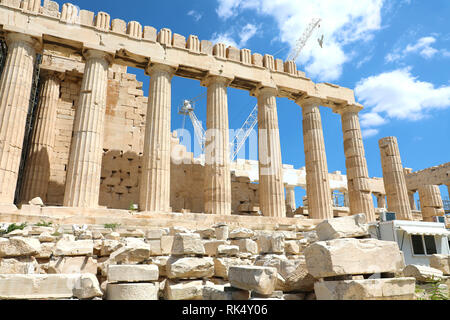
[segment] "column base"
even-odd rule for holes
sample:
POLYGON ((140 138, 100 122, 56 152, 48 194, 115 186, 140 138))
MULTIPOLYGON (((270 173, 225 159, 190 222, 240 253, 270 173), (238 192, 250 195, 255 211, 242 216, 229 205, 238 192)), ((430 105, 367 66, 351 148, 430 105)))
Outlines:
POLYGON ((3 213, 14 213, 19 210, 18 209, 16 205, 12 204, 1 204, 0 202, 0 216, 3 213))

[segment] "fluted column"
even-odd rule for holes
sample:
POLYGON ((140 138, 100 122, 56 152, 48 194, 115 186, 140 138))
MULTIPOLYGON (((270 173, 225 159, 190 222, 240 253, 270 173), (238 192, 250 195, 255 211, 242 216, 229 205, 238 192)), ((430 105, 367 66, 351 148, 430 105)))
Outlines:
POLYGON ((106 107, 107 85, 108 80, 107 76, 109 65, 109 56, 107 53, 95 50, 88 50, 85 55, 86 61, 84 74, 81 87, 79 103, 75 116, 66 183, 64 202, 64 206, 73 207, 94 208, 98 207, 101 170, 104 134, 104 124, 106 107))
POLYGON ((174 74, 174 69, 164 65, 156 64, 149 67, 148 72, 150 76, 150 84, 145 133, 144 150, 140 183, 140 196, 139 205, 140 211, 159 212, 170 212, 170 170, 171 122, 171 80, 174 74))
POLYGON ((205 213, 223 215, 231 215, 231 183, 230 168, 229 131, 227 89, 228 84, 230 80, 223 77, 214 76, 206 78, 202 84, 207 86, 207 126, 205 148, 205 165, 204 188, 204 193, 205 213))
POLYGON ((57 73, 51 72, 41 72, 41 88, 35 123, 31 140, 29 154, 27 159, 21 199, 26 202, 36 197, 40 197, 45 203, 47 199, 47 193, 50 175, 50 165, 52 162, 55 140, 55 125, 57 112, 57 108, 60 94, 60 80, 57 73))
POLYGON ((6 36, 6 40, 8 47, 8 52, 4 68, 0 82, 0 204, 13 204, 17 182, 25 131, 26 120, 29 107, 33 76, 34 67, 36 58, 37 41, 26 35, 15 33, 11 33, 6 36))
POLYGON ((260 208, 264 216, 279 217, 285 217, 286 213, 281 152, 276 101, 277 90, 272 88, 263 88, 256 91, 258 102, 258 128, 259 132, 258 137, 259 165, 259 190, 260 208))
POLYGON ((368 222, 376 221, 375 210, 369 183, 369 175, 360 125, 358 112, 362 110, 362 106, 356 105, 351 106, 349 105, 345 107, 333 110, 341 115, 344 144, 344 151, 346 159, 347 178, 350 207, 350 213, 353 215, 361 213, 365 214, 368 222))
POLYGON ((412 220, 412 216, 403 168, 397 141, 396 137, 387 137, 380 140, 379 144, 381 155, 381 161, 383 172, 383 179, 386 192, 388 209, 389 211, 397 213, 397 220, 412 220))
POLYGON ((306 172, 306 191, 308 199, 308 206, 309 218, 314 219, 329 219, 333 218, 333 212, 330 187, 324 140, 319 105, 317 101, 310 101, 306 102, 296 102, 302 107, 303 121, 303 134, 306 172))
POLYGON ((420 198, 423 221, 432 222, 434 216, 444 216, 445 212, 443 208, 443 203, 440 191, 439 186, 435 185, 424 185, 419 188, 419 196, 420 198))
POLYGON ((294 186, 291 186, 287 185, 285 189, 286 191, 286 202, 287 212, 289 213, 293 213, 297 209, 296 205, 295 190, 294 186))

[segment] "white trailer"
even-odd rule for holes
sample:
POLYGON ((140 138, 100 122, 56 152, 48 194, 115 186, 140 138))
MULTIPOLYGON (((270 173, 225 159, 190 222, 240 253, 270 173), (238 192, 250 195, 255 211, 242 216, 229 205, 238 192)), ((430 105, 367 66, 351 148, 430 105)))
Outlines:
POLYGON ((369 230, 373 238, 381 240, 397 242, 400 249, 404 254, 405 261, 406 265, 412 264, 430 266, 429 257, 434 254, 439 254, 450 255, 450 231, 448 231, 443 223, 395 220, 377 223, 370 225, 369 230))

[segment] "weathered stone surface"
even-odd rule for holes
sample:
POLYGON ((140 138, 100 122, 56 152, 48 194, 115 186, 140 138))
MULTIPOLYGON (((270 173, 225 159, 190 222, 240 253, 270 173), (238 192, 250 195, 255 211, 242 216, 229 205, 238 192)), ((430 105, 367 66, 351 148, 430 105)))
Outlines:
POLYGON ((202 258, 187 257, 183 258, 171 257, 167 262, 166 268, 167 276, 171 279, 187 279, 209 277, 213 276, 214 272, 214 264, 213 259, 208 257, 202 258))
POLYGON ((146 260, 150 257, 150 246, 146 244, 142 244, 144 245, 126 246, 121 248, 113 252, 110 256, 110 260, 117 262, 115 263, 129 264, 133 264, 140 263, 146 260))
POLYGON ((201 238, 204 239, 209 239, 214 237, 215 235, 215 230, 212 228, 207 228, 205 229, 197 230, 194 232, 200 234, 201 238))
POLYGON ((103 293, 100 287, 98 280, 95 275, 91 274, 81 274, 77 280, 76 280, 73 292, 74 297, 81 299, 91 299, 97 297, 102 297, 103 293))
POLYGON ((317 225, 316 230, 318 236, 320 241, 324 241, 342 238, 348 238, 364 236, 368 235, 368 225, 366 222, 366 218, 364 214, 358 214, 356 215, 331 219, 326 220, 317 225))
POLYGON ((60 256, 71 256, 92 255, 93 253, 93 240, 80 240, 76 241, 61 239, 56 244, 55 251, 55 255, 60 256))
POLYGON ((263 232, 258 235, 257 240, 258 245, 260 254, 261 253, 282 253, 284 252, 285 240, 284 235, 281 233, 271 233, 263 232))
POLYGON ((181 233, 175 235, 173 244, 172 249, 172 255, 205 255, 205 250, 203 245, 199 234, 193 233, 181 233))
POLYGON ((106 239, 102 241, 102 245, 100 251, 100 256, 108 256, 112 254, 115 251, 119 249, 124 246, 122 243, 116 240, 112 240, 106 239))
POLYGON ((29 201, 29 204, 35 206, 44 206, 44 204, 41 198, 40 197, 36 197, 29 201))
POLYGON ((50 260, 47 273, 52 274, 74 274, 72 273, 81 274, 88 274, 88 273, 96 275, 97 273, 97 260, 90 257, 81 256, 79 257, 56 257, 50 260))
POLYGON ((56 244, 52 242, 53 243, 42 243, 41 245, 41 249, 37 255, 35 255, 36 258, 43 259, 50 258, 52 255, 54 251, 56 244))
POLYGON ((85 298, 93 293, 97 293, 101 296, 101 291, 93 290, 89 290, 89 287, 94 288, 97 280, 93 275, 67 274, 49 274, 43 275, 39 274, 29 275, 16 275, 0 275, 0 299, 58 299, 71 298, 76 295, 85 298), (90 281, 81 281, 86 278, 90 281), (74 292, 76 288, 78 291, 74 292))
POLYGON ((382 241, 374 239, 338 239, 324 242, 316 242, 305 249, 305 256, 308 270, 310 274, 316 278, 356 274, 366 274, 386 272, 399 272, 403 270, 404 266, 404 258, 396 242, 386 241, 382 241))
POLYGON ((161 251, 163 255, 169 255, 171 254, 174 238, 174 236, 170 236, 166 235, 161 237, 161 251))
POLYGON ((154 265, 108 265, 108 271, 107 275, 109 283, 120 282, 146 282, 157 281, 159 277, 159 270, 158 266, 154 265))
POLYGON ((226 225, 220 225, 215 228, 215 235, 217 240, 228 240, 229 236, 229 227, 226 225))
POLYGON ((219 245, 217 249, 217 255, 220 256, 234 256, 238 255, 239 251, 239 247, 238 246, 230 245, 219 245))
POLYGON ((229 269, 229 279, 232 286, 241 289, 247 290, 251 290, 261 294, 269 295, 274 291, 277 277, 277 269, 269 267, 247 266, 231 266, 229 269))
POLYGON ((416 281, 421 282, 426 282, 436 280, 441 280, 443 277, 443 272, 437 269, 431 267, 419 265, 409 265, 404 268, 403 273, 404 277, 412 277, 416 279, 416 281))
POLYGON ((216 285, 212 286, 205 286, 203 289, 203 300, 208 300, 212 301, 213 300, 232 300, 232 292, 228 291, 225 291, 223 285, 216 285))
POLYGON ((230 244, 230 242, 226 240, 206 240, 208 241, 204 241, 203 243, 205 250, 205 254, 208 256, 214 256, 217 254, 217 250, 220 245, 226 245, 230 244))
POLYGON ((34 274, 38 268, 38 264, 34 257, 24 257, 22 258, 14 258, 8 259, 0 258, 0 274, 34 274))
POLYGON ((378 279, 356 280, 330 281, 316 282, 314 286, 317 300, 410 300, 414 299, 415 287, 415 278, 396 278, 394 279, 378 279))
POLYGON ((41 250, 41 246, 39 240, 32 238, 17 237, 13 237, 8 240, 0 238, 0 257, 11 257, 30 256, 35 255, 41 250))
POLYGON ((107 300, 158 300, 159 284, 157 283, 108 283, 107 288, 107 300))
POLYGON ((151 229, 146 232, 146 238, 148 239, 152 239, 157 240, 161 239, 161 237, 168 234, 168 230, 164 229, 151 229))
POLYGON ((231 239, 236 239, 251 238, 255 236, 255 232, 252 230, 244 228, 237 228, 230 232, 229 237, 231 239))
POLYGON ((48 232, 44 232, 40 234, 38 240, 42 243, 50 242, 54 242, 56 239, 57 238, 53 236, 48 232))
POLYGON ((221 258, 215 258, 214 261, 214 275, 215 277, 219 277, 224 279, 228 279, 229 270, 230 266, 251 265, 253 264, 251 260, 247 259, 243 259, 232 257, 225 257, 221 258))
POLYGON ((204 285, 202 280, 198 280, 196 281, 186 281, 177 283, 177 282, 168 281, 165 288, 164 297, 165 300, 203 300, 203 291, 204 285))
POLYGON ((446 275, 450 275, 450 255, 435 254, 430 257, 430 267, 437 269, 441 271, 446 275))
POLYGON ((258 246, 256 242, 250 239, 236 239, 231 241, 231 244, 239 247, 239 251, 245 253, 258 254, 258 246))
POLYGON ((158 267, 159 271, 159 275, 160 277, 164 277, 167 276, 166 268, 169 257, 167 256, 162 256, 158 257, 152 257, 151 259, 151 263, 156 265, 158 267))

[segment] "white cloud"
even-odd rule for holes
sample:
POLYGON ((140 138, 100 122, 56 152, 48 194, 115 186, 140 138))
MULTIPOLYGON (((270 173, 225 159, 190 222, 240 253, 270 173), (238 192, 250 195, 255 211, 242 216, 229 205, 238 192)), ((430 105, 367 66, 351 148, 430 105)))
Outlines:
POLYGON ((245 46, 249 39, 253 37, 258 31, 258 27, 252 24, 248 23, 247 25, 243 27, 241 31, 239 33, 240 42, 239 45, 240 47, 245 46))
POLYGON ((227 46, 239 47, 238 45, 233 38, 231 34, 231 32, 227 32, 223 33, 214 33, 209 41, 210 41, 213 43, 223 43, 227 46))
POLYGON ((199 21, 202 17, 203 15, 200 13, 194 10, 190 10, 187 14, 187 15, 192 16, 195 21, 199 21))
POLYGON ((420 38, 417 42, 413 44, 409 44, 402 50, 397 48, 392 52, 386 55, 385 60, 388 62, 394 62, 400 60, 404 58, 409 54, 417 53, 421 55, 424 59, 429 59, 431 58, 440 52, 444 57, 447 57, 447 50, 439 50, 430 46, 436 42, 436 38, 431 36, 427 36, 429 37, 424 37, 420 38))
MULTIPOLYGON (((408 120, 415 121, 423 118, 429 116, 430 111, 436 109, 444 109, 450 107, 450 86, 435 87, 432 83, 420 81, 410 73, 410 68, 399 69, 363 79, 358 83, 355 89, 355 93, 358 100, 367 107, 368 112, 361 115, 361 124, 363 128, 373 128, 384 124, 390 119, 408 120)), ((375 132, 368 129, 369 134, 375 132)))
POLYGON ((238 15, 243 10, 254 10, 258 13, 273 17, 278 25, 281 41, 287 43, 293 48, 297 40, 306 29, 312 19, 318 17, 322 18, 321 28, 319 36, 324 35, 323 50, 316 42, 317 34, 313 35, 297 61, 302 65, 301 69, 305 69, 308 75, 317 78, 322 81, 331 81, 336 80, 341 76, 344 63, 348 62, 351 58, 344 48, 347 45, 362 41, 370 41, 372 32, 381 29, 381 9, 385 0, 342 0, 338 1, 332 0, 311 1, 310 0, 218 0, 219 4, 217 11, 218 16, 225 19, 238 15))
POLYGON ((375 136, 379 133, 379 130, 377 129, 364 129, 363 128, 362 133, 363 138, 369 138, 375 136))

